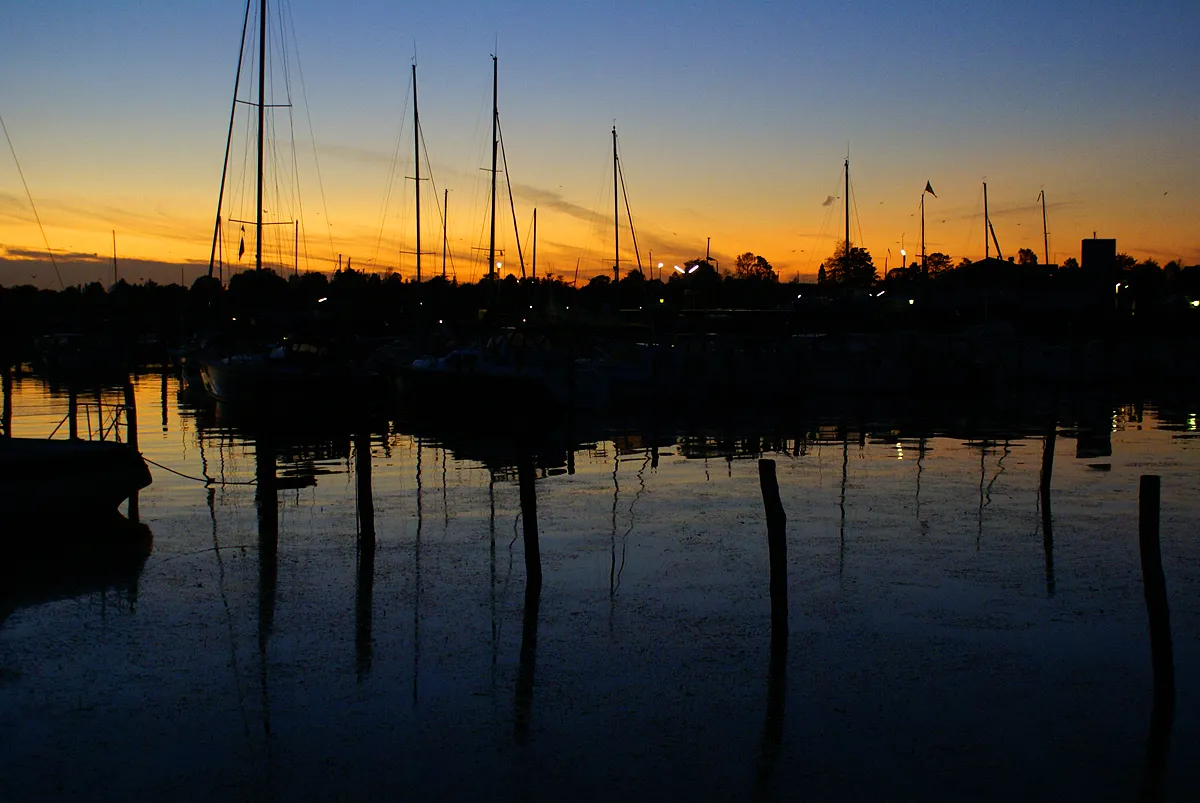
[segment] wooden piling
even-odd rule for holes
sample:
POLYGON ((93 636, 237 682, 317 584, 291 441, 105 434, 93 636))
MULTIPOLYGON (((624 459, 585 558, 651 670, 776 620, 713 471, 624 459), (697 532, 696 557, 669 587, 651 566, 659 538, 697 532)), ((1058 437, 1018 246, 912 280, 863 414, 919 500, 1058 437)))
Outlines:
POLYGON ((519 463, 518 474, 520 499, 523 521, 525 562, 527 573, 527 593, 530 588, 541 590, 542 576, 538 530, 534 466, 531 457, 522 457, 519 463))
MULTIPOLYGON (((123 387, 124 404, 126 419, 126 440, 129 447, 136 453, 140 453, 138 435, 138 423, 136 407, 136 400, 133 385, 131 378, 127 377, 123 387)), ((138 494, 135 490, 130 496, 127 503, 128 517, 133 522, 139 521, 139 503, 138 494)), ((101 418, 101 431, 103 431, 103 422, 101 418)))
POLYGON ((779 494, 775 461, 770 459, 759 459, 760 485, 766 510, 769 563, 772 633, 772 642, 786 642, 788 626, 788 609, 786 563, 786 516, 779 494))
POLYGON ((12 438, 12 425, 13 411, 12 407, 13 387, 13 379, 8 364, 4 362, 2 380, 2 400, 3 408, 0 417, 0 426, 2 426, 4 438, 12 438))
POLYGON ((1051 421, 1045 432, 1040 481, 1040 489, 1046 583, 1048 597, 1055 594, 1055 581, 1053 555, 1053 540, 1051 498, 1051 486, 1057 427, 1056 422, 1051 421))
POLYGON ((1175 692, 1174 683, 1173 651, 1164 573, 1162 568, 1159 535, 1160 511, 1160 478, 1156 475, 1142 475, 1140 479, 1139 510, 1139 539, 1145 599, 1148 613, 1152 660, 1154 675, 1156 705, 1160 703, 1173 705, 1175 692))
POLYGON ((370 671, 373 657, 372 627, 373 611, 373 582, 375 570, 376 543, 371 472, 370 434, 364 432, 355 435, 355 458, 357 507, 359 522, 356 581, 355 628, 356 658, 356 673, 360 682, 370 671))
POLYGON ((1155 475, 1144 475, 1140 477, 1139 502, 1139 540, 1144 590, 1148 614, 1154 682, 1153 704, 1139 795, 1140 801, 1160 801, 1165 799, 1165 779, 1173 720, 1175 697, 1173 655, 1164 573, 1162 568, 1159 535, 1160 511, 1160 478, 1155 475))
POLYGON ((68 435, 71 440, 78 440, 78 396, 73 383, 68 379, 68 435))

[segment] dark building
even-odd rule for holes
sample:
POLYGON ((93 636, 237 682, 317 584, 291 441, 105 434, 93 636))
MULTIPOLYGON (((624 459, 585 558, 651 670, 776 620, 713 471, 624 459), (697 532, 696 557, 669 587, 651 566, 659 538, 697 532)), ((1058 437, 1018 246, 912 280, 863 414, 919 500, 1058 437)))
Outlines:
POLYGON ((1116 261, 1116 240, 1092 238, 1081 240, 1081 268, 1090 274, 1108 276, 1112 274, 1115 269, 1116 261))

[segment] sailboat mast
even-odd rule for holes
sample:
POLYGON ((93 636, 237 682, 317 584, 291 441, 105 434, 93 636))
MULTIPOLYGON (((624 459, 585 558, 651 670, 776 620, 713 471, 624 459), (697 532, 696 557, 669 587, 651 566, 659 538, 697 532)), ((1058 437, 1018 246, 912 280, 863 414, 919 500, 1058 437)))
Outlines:
POLYGON ((113 241, 113 284, 115 285, 118 281, 118 272, 117 257, 115 235, 115 230, 112 231, 113 241))
POLYGON ((926 270, 926 256, 925 233, 925 206, 924 202, 925 194, 923 190, 921 198, 921 272, 924 274, 926 270))
POLYGON ((1045 264, 1048 265, 1050 264, 1048 248, 1048 237, 1045 196, 1044 189, 1040 192, 1042 207, 1044 244, 1045 264))
POLYGON ((617 135, 614 123, 612 130, 614 178, 614 282, 619 281, 619 200, 618 177, 617 135))
POLYGON ((533 239, 532 262, 532 277, 536 282, 536 265, 537 243, 537 209, 536 206, 533 210, 533 239))
POLYGON ((258 111, 257 153, 256 230, 256 254, 255 271, 261 271, 262 263, 263 192, 264 170, 264 147, 266 48, 266 23, 267 0, 260 0, 258 111))
POLYGON ((845 222, 844 226, 845 238, 844 271, 847 279, 849 278, 850 258, 850 217, 849 170, 849 159, 847 155, 844 163, 845 183, 844 195, 845 194, 844 210, 845 222))
POLYGON ((990 224, 990 220, 988 214, 987 191, 987 186, 986 182, 983 182, 983 193, 985 220, 985 259, 989 258, 990 254, 989 234, 990 224))
POLYGON ((447 230, 448 222, 448 189, 444 189, 443 219, 443 243, 442 266, 442 277, 444 281, 446 277, 447 230))
POLYGON ((492 128, 491 193, 489 255, 488 276, 496 280, 495 245, 496 186, 497 160, 497 152, 498 138, 497 134, 498 116, 498 98, 497 56, 493 55, 493 95, 492 128))
POLYGON ((420 131, 417 95, 416 66, 414 62, 412 69, 414 121, 414 168, 416 227, 416 283, 421 283, 421 237, 420 202, 420 131))

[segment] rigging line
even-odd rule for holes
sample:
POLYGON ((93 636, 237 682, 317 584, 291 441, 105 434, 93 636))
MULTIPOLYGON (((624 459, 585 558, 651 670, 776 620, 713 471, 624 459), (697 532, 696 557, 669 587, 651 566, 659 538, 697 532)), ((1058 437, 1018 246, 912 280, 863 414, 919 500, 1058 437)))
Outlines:
POLYGON ((380 224, 375 246, 375 251, 372 258, 377 260, 383 243, 383 238, 386 227, 388 210, 396 183, 396 172, 404 130, 404 124, 407 117, 407 110, 411 94, 411 80, 406 86, 406 92, 399 119, 396 136, 393 143, 383 201, 380 213, 380 224))
POLYGON ((237 90, 240 80, 245 50, 245 42, 250 14, 250 0, 246 0, 246 9, 244 15, 241 42, 235 77, 235 90, 231 108, 228 132, 215 220, 212 246, 208 271, 208 278, 212 277, 214 265, 216 260, 220 230, 221 213, 231 146, 234 130, 235 116, 237 104, 237 90))
POLYGON ((627 191, 620 157, 618 155, 617 164, 617 168, 623 196, 629 221, 630 231, 632 239, 639 271, 643 270, 633 222, 632 214, 628 199, 627 191))
POLYGON ((293 41, 297 53, 296 64, 300 82, 301 94, 308 124, 318 184, 326 225, 330 249, 330 258, 332 263, 336 253, 334 247, 328 209, 318 157, 317 157, 315 132, 312 125, 311 112, 307 99, 306 84, 304 79, 302 66, 298 55, 299 51, 293 22, 290 27, 293 41))
POLYGON ((39 215, 18 159, 10 136, 0 115, 0 126, 3 130, 28 199, 36 220, 61 289, 66 289, 64 284, 39 215))
POLYGON ((865 237, 863 231, 855 193, 853 180, 850 181, 849 199, 853 210, 855 222, 858 228, 858 238, 860 243, 864 243, 861 247, 865 249, 865 237))
POLYGON ((424 136, 424 132, 423 125, 418 123, 418 132, 429 175, 428 179, 435 196, 435 205, 439 212, 439 222, 445 222, 444 214, 440 200, 440 198, 437 193, 438 187, 433 175, 432 164, 428 154, 427 146, 427 142, 424 136))
POLYGON ((522 279, 526 278, 525 266, 516 215, 510 175, 507 164, 506 151, 501 127, 497 115, 497 129, 504 172, 506 177, 506 185, 509 197, 514 229, 514 233, 520 266, 522 279))

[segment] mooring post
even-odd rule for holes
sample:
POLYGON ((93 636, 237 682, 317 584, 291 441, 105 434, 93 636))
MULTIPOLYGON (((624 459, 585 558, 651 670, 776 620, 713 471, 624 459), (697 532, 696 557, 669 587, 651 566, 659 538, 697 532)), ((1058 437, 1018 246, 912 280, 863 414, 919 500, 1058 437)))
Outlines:
POLYGON ((12 439, 12 422, 13 412, 12 407, 13 385, 13 379, 7 362, 3 364, 2 387, 2 402, 3 406, 2 415, 0 418, 0 424, 2 424, 4 438, 12 439))
POLYGON ((759 459, 760 484, 766 511, 768 544, 772 631, 772 641, 786 643, 788 623, 787 579, 786 574, 786 515, 779 496, 775 461, 770 459, 759 459))
POLYGON ((1162 567, 1159 534, 1160 510, 1160 478, 1156 475, 1143 475, 1140 479, 1139 518, 1139 535, 1144 591, 1148 614, 1156 703, 1174 704, 1174 683, 1173 652, 1164 572, 1162 567))
POLYGON ((537 516, 534 466, 531 457, 522 457, 518 468, 519 490, 523 521, 525 561, 527 573, 527 594, 530 589, 540 590, 542 582, 537 516))
POLYGON ((357 544, 356 597, 355 612, 356 671, 359 682, 370 671, 373 655, 372 635, 373 583, 375 568, 376 543, 371 472, 370 432, 359 432, 354 437, 357 505, 359 528, 357 544))
MULTIPOLYGON (((138 426, 135 395, 132 380, 127 376, 123 387, 125 414, 126 412, 126 440, 128 445, 135 453, 139 453, 138 436, 138 426)), ((128 499, 128 518, 136 523, 139 519, 138 494, 135 490, 128 499)))
POLYGON ((1040 490, 1042 513, 1043 539, 1047 596, 1054 596, 1055 590, 1051 496, 1051 486, 1057 426, 1053 419, 1048 426, 1044 438, 1040 483, 1040 490))
POLYGON ((78 440, 78 397, 73 381, 68 379, 68 435, 71 440, 78 440))
POLYGON ((1164 574, 1162 567, 1159 534, 1160 512, 1160 478, 1155 475, 1144 475, 1140 478, 1139 501, 1139 540, 1144 590, 1148 614, 1154 682, 1153 704, 1140 792, 1140 800, 1155 801, 1164 800, 1166 767, 1172 728, 1175 698, 1173 652, 1164 574))

